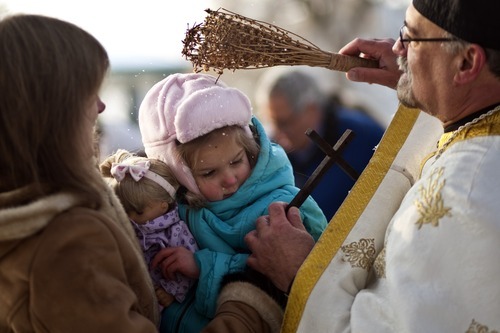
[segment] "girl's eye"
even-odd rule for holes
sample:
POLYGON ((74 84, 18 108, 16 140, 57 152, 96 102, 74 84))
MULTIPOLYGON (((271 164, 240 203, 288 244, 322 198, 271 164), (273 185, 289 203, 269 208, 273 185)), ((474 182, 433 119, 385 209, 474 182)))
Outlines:
POLYGON ((235 160, 230 162, 230 165, 236 165, 242 162, 243 159, 241 158, 237 160, 235 160))
POLYGON ((211 171, 204 172, 201 176, 205 178, 206 178, 210 177, 214 175, 214 170, 209 170, 211 171))

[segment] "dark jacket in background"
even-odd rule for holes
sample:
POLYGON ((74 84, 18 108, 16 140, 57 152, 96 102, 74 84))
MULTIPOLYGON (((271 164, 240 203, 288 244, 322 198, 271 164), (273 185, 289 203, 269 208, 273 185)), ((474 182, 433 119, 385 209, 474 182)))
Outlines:
MULTIPOLYGON (((332 147, 347 129, 351 129, 355 135, 353 140, 343 150, 342 156, 359 174, 363 171, 373 154, 375 147, 379 142, 384 132, 383 128, 371 118, 361 111, 344 108, 330 102, 327 106, 322 128, 317 131, 332 147)), ((322 209, 329 222, 342 203, 355 182, 336 164, 328 170, 314 190, 311 195, 322 209)), ((293 166, 296 186, 301 188, 326 155, 315 143, 307 153, 288 153, 289 158, 293 166)))

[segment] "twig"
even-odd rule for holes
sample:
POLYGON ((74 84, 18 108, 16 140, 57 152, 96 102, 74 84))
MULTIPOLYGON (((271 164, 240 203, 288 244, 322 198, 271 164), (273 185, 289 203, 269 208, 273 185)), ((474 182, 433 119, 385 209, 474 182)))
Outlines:
POLYGON ((344 72, 354 67, 378 67, 378 61, 324 51, 306 39, 289 31, 272 24, 248 18, 225 9, 221 8, 216 11, 205 9, 208 14, 204 22, 188 28, 183 44, 182 55, 193 64, 195 72, 214 70, 221 75, 223 70, 252 69, 286 65, 290 66, 305 65, 315 67, 321 67, 344 72))

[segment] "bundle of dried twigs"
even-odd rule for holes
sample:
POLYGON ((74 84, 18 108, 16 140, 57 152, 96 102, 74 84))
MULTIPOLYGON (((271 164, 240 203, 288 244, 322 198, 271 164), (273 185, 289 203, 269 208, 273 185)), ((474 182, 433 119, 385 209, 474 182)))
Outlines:
POLYGON ((192 63, 196 72, 213 70, 221 74, 225 68, 229 70, 263 68, 284 65, 292 66, 301 65, 326 68, 345 72, 354 67, 378 67, 378 61, 348 56, 324 51, 304 38, 272 24, 248 18, 221 8, 216 11, 205 9, 208 14, 203 23, 198 24, 187 30, 183 45, 182 55, 192 63))

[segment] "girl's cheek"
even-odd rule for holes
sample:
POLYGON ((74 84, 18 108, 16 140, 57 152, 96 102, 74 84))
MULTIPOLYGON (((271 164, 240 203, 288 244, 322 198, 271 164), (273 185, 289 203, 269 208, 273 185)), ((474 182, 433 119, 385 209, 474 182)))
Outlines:
POLYGON ((200 187, 200 191, 208 201, 217 201, 222 199, 222 194, 221 189, 214 186, 203 186, 205 187, 200 187))

